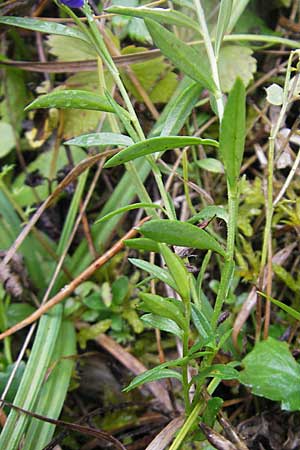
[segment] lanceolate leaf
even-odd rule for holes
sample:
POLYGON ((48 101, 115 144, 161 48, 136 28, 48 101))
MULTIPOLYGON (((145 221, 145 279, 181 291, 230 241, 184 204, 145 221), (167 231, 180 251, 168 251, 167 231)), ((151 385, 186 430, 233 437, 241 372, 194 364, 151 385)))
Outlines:
POLYGON ((111 212, 97 220, 95 223, 101 223, 115 216, 131 210, 143 208, 163 209, 160 205, 151 203, 133 203, 135 204, 128 205, 124 207, 114 210, 116 211, 111 212))
POLYGON ((145 261, 133 258, 129 258, 129 261, 133 264, 140 269, 145 271, 156 278, 157 278, 165 283, 175 290, 177 290, 177 288, 176 284, 171 275, 168 271, 160 267, 145 261))
POLYGON ((183 314, 181 310, 183 307, 182 302, 176 300, 172 298, 165 298, 158 295, 153 294, 141 293, 140 296, 143 301, 140 308, 147 312, 148 312, 168 318, 176 322, 178 326, 182 329, 186 328, 186 323, 183 314))
POLYGON ((147 19, 145 22, 155 44, 159 48, 163 54, 171 60, 175 66, 179 68, 184 73, 194 80, 199 82, 206 88, 213 92, 214 92, 216 88, 213 80, 210 75, 210 70, 207 64, 203 62, 203 59, 197 51, 186 44, 179 39, 172 33, 167 30, 162 26, 152 20, 147 19))
POLYGON ((188 302, 190 298, 189 275, 185 266, 181 258, 170 250, 169 247, 164 244, 160 244, 160 250, 163 257, 176 286, 176 290, 180 295, 183 301, 188 302))
POLYGON ((145 19, 149 19, 163 24, 167 24, 179 26, 183 26, 188 28, 192 28, 199 32, 199 25, 195 21, 188 17, 184 14, 172 9, 140 7, 137 8, 121 6, 112 6, 105 10, 109 13, 112 13, 131 16, 140 18, 145 19))
POLYGON ((258 292, 260 295, 264 297, 283 310, 293 317, 298 321, 300 321, 300 312, 282 302, 264 294, 265 293, 259 292, 258 292))
POLYGON ((150 239, 144 238, 138 238, 134 239, 125 240, 124 243, 127 246, 134 249, 142 250, 159 253, 160 252, 159 245, 158 243, 150 239))
POLYGON ((100 96, 88 91, 80 90, 59 90, 39 97, 27 106, 24 110, 29 110, 43 108, 79 109, 83 109, 103 111, 108 112, 114 112, 114 110, 105 97, 100 96))
POLYGON ((209 145, 217 147, 218 146, 218 142, 212 139, 203 139, 195 137, 183 136, 171 136, 169 137, 156 137, 145 140, 132 145, 125 149, 121 151, 107 162, 104 167, 107 168, 116 166, 143 156, 145 156, 154 153, 168 150, 189 145, 209 145))
POLYGON ((243 83, 238 77, 229 95, 227 103, 225 107, 224 115, 221 126, 219 151, 224 164, 226 174, 228 183, 231 190, 236 190, 244 150, 245 134, 245 88, 243 83))
POLYGON ((175 378, 181 381, 182 377, 180 373, 174 370, 164 368, 156 367, 152 369, 149 369, 151 370, 145 372, 133 379, 133 380, 124 390, 124 392, 128 392, 133 389, 145 383, 149 382, 166 378, 175 378))
POLYGON ((83 135, 77 137, 64 143, 70 145, 75 145, 81 147, 102 146, 114 145, 121 146, 129 146, 133 144, 132 139, 128 136, 120 134, 107 132, 102 132, 98 133, 95 133, 83 135))
POLYGON ((203 250, 212 250, 224 256, 225 252, 221 245, 210 234, 194 225, 186 222, 182 222, 175 220, 153 220, 146 223, 140 228, 140 232, 146 237, 158 242, 163 242, 170 245, 174 245, 195 248, 203 250))
POLYGON ((141 320, 154 328, 157 328, 163 331, 165 331, 173 334, 182 339, 183 332, 173 320, 166 318, 150 313, 148 314, 142 315, 141 320))
POLYGON ((8 25, 26 29, 43 33, 60 35, 73 37, 89 42, 86 36, 81 32, 73 27, 66 26, 55 22, 43 21, 38 19, 9 16, 5 17, 0 17, 0 24, 8 25))
POLYGON ((216 32, 215 47, 215 52, 217 58, 219 53, 219 52, 225 32, 228 26, 230 20, 233 0, 221 0, 219 12, 216 32))

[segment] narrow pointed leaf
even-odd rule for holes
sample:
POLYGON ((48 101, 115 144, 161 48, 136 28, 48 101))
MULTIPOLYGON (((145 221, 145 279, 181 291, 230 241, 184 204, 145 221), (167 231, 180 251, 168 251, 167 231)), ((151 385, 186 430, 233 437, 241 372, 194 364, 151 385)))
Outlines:
POLYGON ((280 308, 296 319, 298 321, 300 321, 300 312, 280 301, 275 299, 272 297, 268 296, 261 292, 258 292, 260 295, 264 297, 280 308))
POLYGON ((168 271, 160 267, 145 261, 133 258, 129 258, 129 261, 138 268, 147 272, 151 275, 165 283, 175 290, 177 290, 177 287, 175 282, 172 277, 168 271))
POLYGON ((164 317, 174 320, 181 329, 184 329, 186 325, 184 316, 181 310, 183 306, 181 302, 176 300, 172 298, 165 298, 158 295, 145 293, 141 293, 140 296, 143 301, 141 307, 145 312, 149 312, 164 317))
POLYGON ((179 380, 180 381, 182 381, 182 377, 180 373, 176 372, 175 370, 167 369, 157 367, 152 369, 151 369, 134 378, 132 382, 122 391, 127 392, 145 383, 154 381, 167 378, 175 378, 179 380))
POLYGON ((162 209, 161 205, 150 203, 133 203, 135 204, 128 205, 124 207, 117 209, 114 211, 102 217, 95 222, 95 224, 101 223, 115 216, 132 210, 144 208, 162 209))
POLYGON ((160 244, 160 250, 163 257, 176 286, 176 290, 180 295, 183 301, 189 301, 190 295, 189 279, 189 275, 185 266, 183 262, 179 256, 174 253, 164 244, 160 244))
POLYGON ((158 242, 162 242, 170 245, 174 245, 195 248, 203 250, 211 250, 225 256, 225 252, 221 245, 210 234, 194 225, 189 223, 165 219, 167 220, 153 220, 146 223, 140 227, 140 232, 146 237, 158 242))
POLYGON ((166 8, 157 8, 141 7, 133 8, 135 7, 117 6, 112 6, 108 8, 107 7, 106 12, 130 16, 139 18, 144 19, 150 19, 158 23, 174 25, 179 26, 183 26, 188 28, 192 28, 199 32, 199 25, 194 20, 182 13, 178 11, 172 9, 166 8))
POLYGON ((190 145, 209 145, 213 146, 218 147, 218 142, 212 139, 203 139, 195 137, 183 136, 172 136, 168 137, 156 137, 145 140, 132 145, 125 149, 121 151, 109 160, 107 162, 104 167, 107 168, 116 166, 143 156, 176 148, 180 147, 184 147, 190 145))
POLYGON ((93 133, 79 136, 68 141, 64 144, 70 145, 74 145, 87 148, 93 146, 129 146, 133 144, 132 139, 128 136, 120 134, 107 132, 105 133, 99 132, 101 133, 93 133))
POLYGON ((144 238, 138 238, 134 239, 124 240, 124 244, 130 248, 136 249, 139 250, 144 250, 146 251, 159 253, 160 252, 159 245, 158 243, 150 239, 144 238))
POLYGON ((43 108, 50 108, 73 109, 82 109, 95 110, 109 112, 114 112, 114 110, 105 97, 100 96, 88 91, 80 90, 59 90, 48 94, 40 96, 26 107, 25 110, 29 110, 43 108))
POLYGON ((142 316, 141 319, 146 324, 158 329, 162 331, 168 332, 173 334, 181 339, 182 339, 183 333, 182 331, 174 321, 170 319, 162 317, 161 316, 150 313, 142 316))
POLYGON ((224 164, 227 180, 231 190, 236 190, 243 156, 246 130, 245 127, 245 88, 243 83, 238 77, 229 95, 225 108, 224 115, 221 126, 219 151, 224 164))
POLYGON ((228 27, 231 16, 232 6, 233 0, 221 0, 219 12, 216 32, 215 47, 215 53, 216 57, 218 57, 223 38, 228 27))
POLYGON ((204 88, 206 88, 215 93, 216 88, 215 84, 210 74, 210 69, 199 53, 194 49, 190 47, 179 39, 172 33, 167 30, 162 26, 152 20, 147 19, 145 22, 152 38, 155 44, 167 58, 169 58, 173 63, 177 67, 184 73, 194 80, 202 84, 204 88))
POLYGON ((80 39, 89 42, 86 36, 81 32, 73 27, 66 26, 55 22, 43 21, 38 19, 30 18, 19 17, 9 16, 4 17, 0 17, 0 24, 6 25, 13 26, 43 33, 59 35, 72 37, 80 39))

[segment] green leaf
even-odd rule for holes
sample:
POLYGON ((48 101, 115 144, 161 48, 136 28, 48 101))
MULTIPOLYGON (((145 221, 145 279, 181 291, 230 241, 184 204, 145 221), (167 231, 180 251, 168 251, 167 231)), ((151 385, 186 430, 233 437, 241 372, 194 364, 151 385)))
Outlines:
POLYGON ((259 294, 264 297, 283 310, 289 314, 293 317, 298 321, 300 321, 300 312, 296 311, 294 308, 290 307, 282 302, 273 298, 273 297, 268 296, 263 293, 259 291, 258 292, 259 294))
POLYGON ((151 133, 151 136, 156 136, 160 134, 162 136, 167 136, 178 133, 184 124, 187 118, 198 101, 200 95, 203 88, 199 83, 197 83, 186 77, 186 78, 182 80, 172 96, 169 102, 162 112, 151 133))
POLYGON ((152 20, 147 19, 145 22, 155 44, 159 48, 163 54, 171 60, 175 66, 179 68, 184 73, 194 80, 200 83, 206 88, 215 93, 216 88, 215 84, 211 76, 209 67, 196 50, 190 47, 172 33, 167 30, 162 26, 152 20))
POLYGON ((164 298, 158 295, 145 293, 141 293, 140 296, 142 300, 141 308, 146 312, 148 312, 168 318, 176 322, 178 326, 182 329, 184 329, 186 325, 185 319, 181 310, 183 306, 181 302, 171 298, 164 298))
POLYGON ((199 26, 194 20, 182 13, 173 9, 155 8, 141 7, 135 8, 123 6, 113 6, 106 9, 106 12, 111 13, 125 15, 133 17, 137 17, 143 19, 150 19, 158 23, 174 25, 178 26, 182 26, 195 29, 198 33, 199 29, 199 26))
POLYGON ((173 334, 181 339, 182 339, 183 333, 182 331, 177 324, 173 320, 150 313, 148 314, 142 315, 141 320, 154 328, 157 328, 162 331, 168 332, 173 334))
POLYGON ((11 151, 15 146, 15 136, 13 130, 13 128, 11 124, 4 122, 1 121, 0 124, 1 145, 0 148, 0 158, 4 157, 11 152, 11 151))
POLYGON ((167 270, 143 260, 133 258, 129 258, 129 261, 133 264, 140 269, 145 271, 149 273, 154 277, 160 280, 168 285, 175 290, 177 290, 177 286, 174 280, 170 274, 167 270))
POLYGON ((158 243, 150 239, 144 238, 137 238, 135 239, 131 239, 123 241, 125 245, 131 248, 141 250, 145 250, 151 252, 160 253, 159 245, 158 243))
POLYGON ((89 42, 88 38, 84 34, 78 30, 71 27, 60 24, 55 22, 43 21, 38 19, 9 16, 5 17, 0 17, 0 24, 8 25, 26 29, 43 33, 60 35, 73 37, 79 39, 89 42))
POLYGON ((221 206, 214 205, 210 205, 208 206, 203 208, 200 212, 188 219, 188 223, 192 223, 192 224, 206 220, 212 219, 213 217, 217 217, 223 220, 227 223, 228 223, 228 214, 226 210, 226 209, 221 206))
POLYGON ((197 306, 193 305, 192 304, 191 315, 192 321, 199 334, 201 338, 206 339, 212 336, 213 334, 213 330, 210 322, 205 315, 202 310, 200 310, 197 306))
POLYGON ((245 368, 240 374, 240 381, 251 389, 254 394, 260 396, 265 397, 274 401, 280 401, 283 409, 292 410, 300 410, 300 366, 293 357, 286 342, 281 342, 269 337, 267 340, 257 343, 254 348, 243 360, 243 364, 245 368))
POLYGON ((114 211, 102 217, 95 222, 95 224, 101 223, 115 216, 131 210, 143 208, 148 208, 161 209, 163 208, 159 205, 151 203, 136 203, 134 204, 128 205, 124 207, 117 209, 114 211))
POLYGON ((240 77, 246 87, 253 78, 253 75, 256 71, 256 59, 251 56, 253 52, 249 47, 234 45, 225 45, 221 48, 219 56, 218 67, 222 91, 226 93, 230 92, 234 84, 237 77, 240 77))
POLYGON ((6 314, 7 324, 8 327, 10 327, 21 321, 33 313, 36 309, 32 306, 26 303, 11 303, 8 307, 6 314))
POLYGON ((63 144, 70 145, 75 145, 81 147, 85 147, 87 148, 93 146, 129 146, 133 144, 133 142, 131 138, 125 135, 120 134, 116 133, 104 132, 100 132, 98 133, 94 133, 82 135, 67 141, 63 144))
POLYGON ((199 371, 199 374, 194 377, 193 376, 193 380, 199 379, 203 379, 207 377, 219 378, 223 380, 239 379, 240 375, 240 373, 229 364, 214 364, 206 368, 199 371))
POLYGON ((221 124, 220 139, 220 144, 219 151, 224 164, 226 174, 228 183, 231 190, 234 191, 237 189, 237 183, 239 176, 244 150, 245 134, 245 88, 243 82, 239 79, 237 79, 230 93, 225 107, 224 116, 221 124))
POLYGON ((224 36, 230 20, 232 8, 233 1, 231 0, 221 0, 218 17, 215 42, 215 54, 218 59, 219 52, 222 42, 224 36))
POLYGON ((85 349, 88 342, 86 341, 95 339, 98 335, 104 333, 111 327, 111 323, 112 323, 111 319, 107 319, 105 320, 99 321, 99 322, 86 328, 84 328, 79 331, 78 338, 78 342, 81 349, 85 349))
POLYGON ((117 154, 108 160, 104 167, 107 168, 113 167, 135 159, 144 156, 151 154, 189 145, 210 145, 218 148, 218 142, 212 139, 203 139, 194 137, 184 136, 171 136, 169 137, 156 137, 147 139, 147 140, 136 143, 121 151, 117 154))
MULTIPOLYGON (((25 368, 25 364, 22 360, 19 365, 14 376, 13 381, 8 391, 6 398, 7 401, 12 402, 13 402, 17 391, 24 373, 25 368)), ((12 365, 7 366, 4 372, 0 372, 0 393, 1 397, 14 368, 15 364, 10 364, 12 365)))
POLYGON ((204 159, 198 160, 196 161, 196 165, 201 168, 214 173, 224 173, 224 168, 221 162, 218 160, 214 158, 206 158, 204 159))
POLYGON ((179 380, 180 381, 182 381, 182 377, 180 373, 179 373, 174 370, 157 367, 152 369, 151 369, 141 374, 134 378, 132 382, 122 391, 127 392, 145 383, 154 381, 167 378, 175 378, 179 380))
POLYGON ((100 96, 95 94, 88 91, 80 90, 71 90, 58 90, 48 94, 40 96, 26 107, 25 110, 29 110, 43 108, 50 108, 73 109, 71 108, 80 109, 96 110, 99 111, 114 112, 114 110, 105 97, 100 96))
POLYGON ((174 254, 166 245, 162 244, 160 246, 160 250, 163 257, 176 286, 176 290, 180 295, 183 301, 188 302, 190 298, 189 275, 185 266, 183 262, 178 255, 174 254))
POLYGON ((143 224, 139 231, 146 237, 158 242, 162 242, 170 245, 174 245, 195 248, 203 250, 212 250, 224 256, 225 252, 219 243, 207 232, 193 225, 186 222, 182 222, 175 220, 153 220, 143 224))
POLYGON ((96 59, 97 55, 96 51, 88 43, 84 41, 80 41, 77 39, 72 37, 61 35, 51 35, 47 37, 46 45, 49 49, 49 53, 57 58, 58 61, 79 61, 96 59))

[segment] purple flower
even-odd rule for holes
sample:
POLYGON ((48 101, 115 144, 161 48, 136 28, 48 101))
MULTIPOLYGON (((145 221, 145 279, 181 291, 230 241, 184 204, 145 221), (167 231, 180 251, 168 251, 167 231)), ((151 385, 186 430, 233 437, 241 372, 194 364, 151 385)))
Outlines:
POLYGON ((84 4, 84 0, 60 0, 61 2, 62 3, 71 8, 81 8, 84 4))

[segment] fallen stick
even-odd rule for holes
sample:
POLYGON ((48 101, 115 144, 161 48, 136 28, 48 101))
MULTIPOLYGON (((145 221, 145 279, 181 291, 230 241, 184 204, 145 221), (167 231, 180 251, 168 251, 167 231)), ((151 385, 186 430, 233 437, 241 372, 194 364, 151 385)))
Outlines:
MULTIPOLYGON (((135 236, 138 232, 137 228, 133 228, 127 233, 115 244, 106 252, 96 260, 71 282, 63 287, 59 292, 46 303, 29 316, 4 332, 0 334, 0 340, 1 340, 15 333, 21 329, 31 324, 40 318, 44 314, 71 294, 81 284, 88 279, 101 267, 121 250, 124 246, 124 241, 135 236)), ((146 217, 139 222, 137 226, 141 225, 146 221, 150 219, 150 217, 146 217)))

